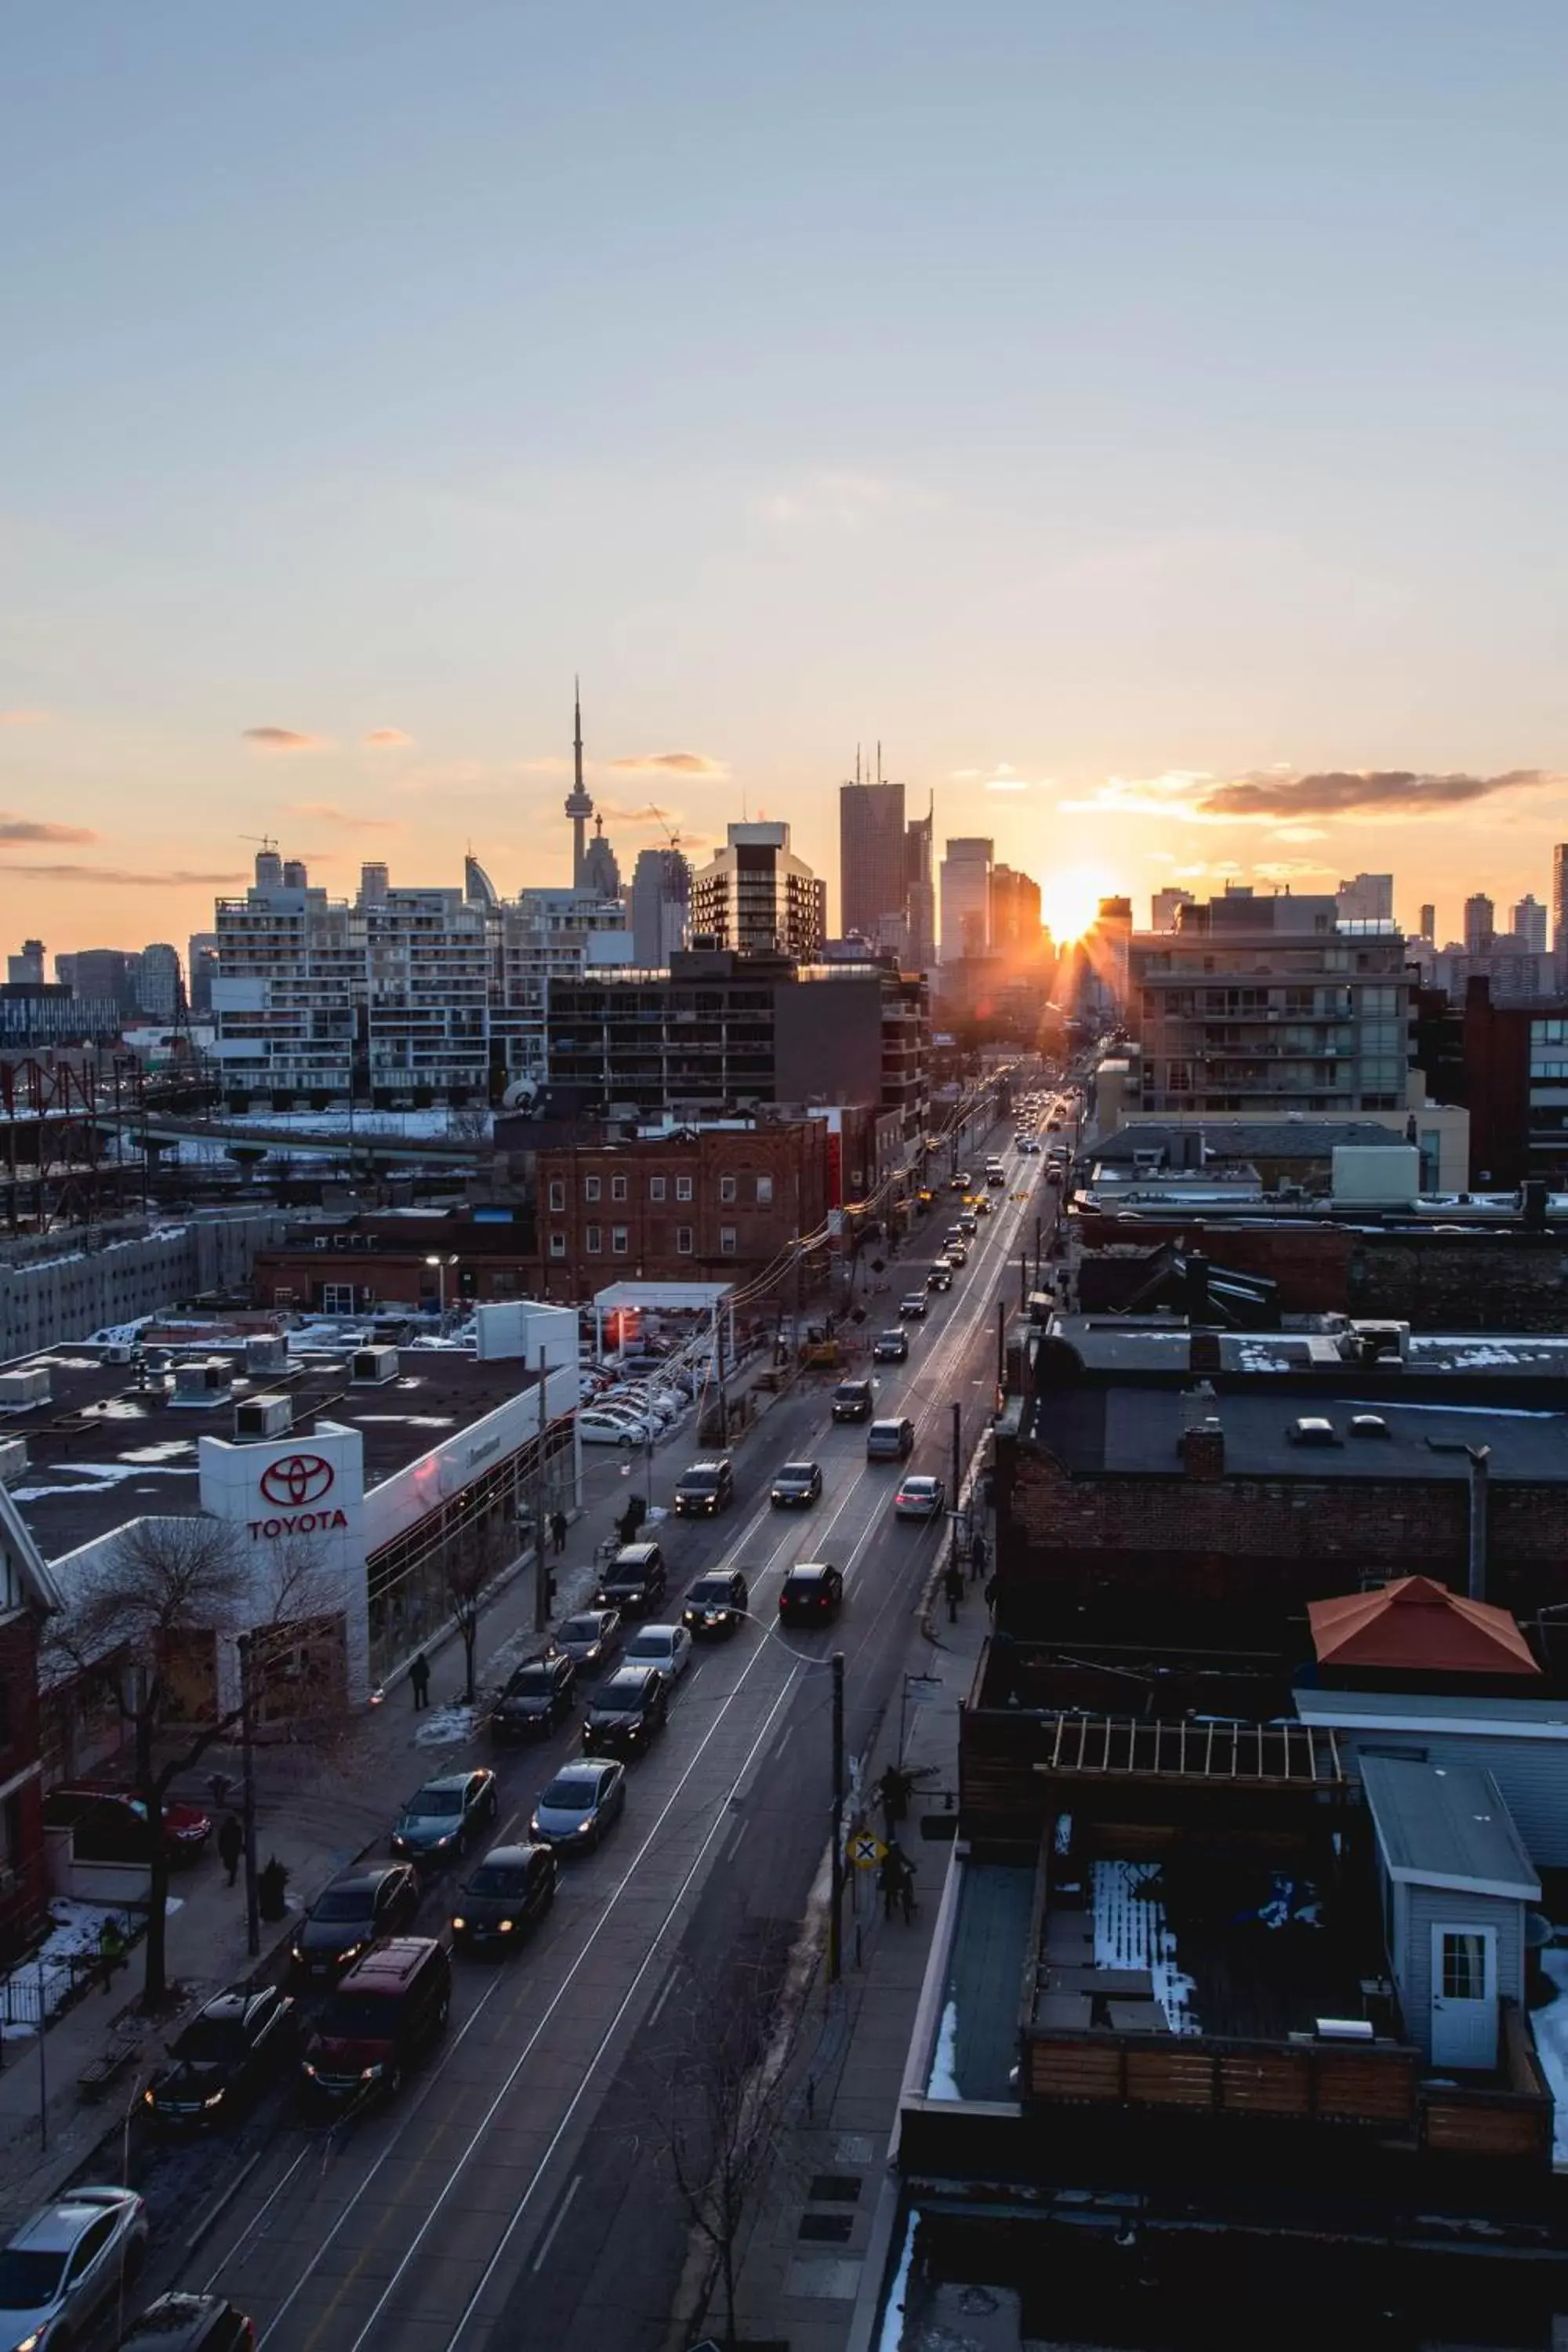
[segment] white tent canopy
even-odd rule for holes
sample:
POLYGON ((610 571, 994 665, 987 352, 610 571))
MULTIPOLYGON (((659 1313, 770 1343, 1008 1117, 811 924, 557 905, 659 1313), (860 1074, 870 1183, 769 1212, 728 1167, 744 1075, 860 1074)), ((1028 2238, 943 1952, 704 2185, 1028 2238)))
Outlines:
POLYGON ((691 1282, 626 1281, 612 1285, 594 1296, 594 1307, 601 1315, 618 1310, 633 1309, 647 1312, 688 1312, 712 1313, 733 1287, 731 1284, 691 1282))

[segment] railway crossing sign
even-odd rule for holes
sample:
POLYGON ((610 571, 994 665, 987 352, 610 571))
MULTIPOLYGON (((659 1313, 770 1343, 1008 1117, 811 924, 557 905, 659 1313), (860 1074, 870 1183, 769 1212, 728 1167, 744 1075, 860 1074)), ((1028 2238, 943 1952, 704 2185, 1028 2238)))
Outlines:
POLYGON ((887 1850, 872 1832, 859 1831, 852 1833, 848 1841, 848 1859, 855 1867, 868 1869, 878 1867, 887 1850))

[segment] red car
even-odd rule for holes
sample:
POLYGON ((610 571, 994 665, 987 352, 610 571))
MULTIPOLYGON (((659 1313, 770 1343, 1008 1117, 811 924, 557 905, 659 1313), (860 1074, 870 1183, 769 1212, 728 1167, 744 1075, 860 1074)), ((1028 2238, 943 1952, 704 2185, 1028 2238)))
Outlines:
MULTIPOLYGON (((71 1829, 78 1860, 144 1863, 148 1859, 146 1804, 134 1791, 109 1785, 79 1782, 62 1785, 47 1792, 44 1811, 46 1826, 71 1829)), ((163 1827, 167 1859, 175 1867, 195 1862, 205 1852, 214 1827, 210 1817, 197 1807, 168 1801, 163 1808, 163 1827)))

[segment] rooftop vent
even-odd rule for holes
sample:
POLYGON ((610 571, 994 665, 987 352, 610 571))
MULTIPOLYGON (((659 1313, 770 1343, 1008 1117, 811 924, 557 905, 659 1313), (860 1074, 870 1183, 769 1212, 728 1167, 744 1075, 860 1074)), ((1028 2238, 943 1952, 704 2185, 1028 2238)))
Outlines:
POLYGON ((1288 1433, 1292 1444, 1306 1446, 1328 1447, 1337 1445, 1341 1442, 1331 1421, 1322 1416, 1309 1415, 1297 1417, 1289 1425, 1288 1433))
POLYGON ((237 1443, 254 1443, 288 1434, 292 1427, 293 1409, 291 1398, 284 1395, 261 1395, 244 1399, 236 1403, 234 1418, 234 1438, 237 1443))
POLYGON ((352 1355, 351 1381, 353 1385, 384 1385, 396 1380, 399 1370, 399 1355, 396 1348, 385 1346, 372 1346, 356 1349, 352 1355))
POLYGON ((49 1368, 45 1364, 0 1374, 0 1412, 20 1412, 48 1405, 51 1401, 51 1382, 49 1368))
POLYGON ((1358 1412, 1351 1416, 1348 1425, 1348 1435, 1360 1439, 1388 1439, 1391 1433, 1388 1423, 1383 1415, 1375 1412, 1358 1412))

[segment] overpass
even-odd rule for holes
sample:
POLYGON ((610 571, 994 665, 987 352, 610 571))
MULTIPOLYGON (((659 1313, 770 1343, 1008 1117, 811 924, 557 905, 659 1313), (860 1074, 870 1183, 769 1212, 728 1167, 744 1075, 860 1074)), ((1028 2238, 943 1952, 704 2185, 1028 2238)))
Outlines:
POLYGON ((496 1148, 489 1139, 476 1140, 401 1135, 369 1127, 313 1130, 287 1127, 273 1128, 237 1118, 192 1118, 141 1109, 118 1110, 109 1108, 86 1114, 86 1122, 154 1145, 202 1140, 280 1159, 331 1157, 362 1164, 370 1161, 417 1163, 472 1170, 490 1165, 496 1148))

